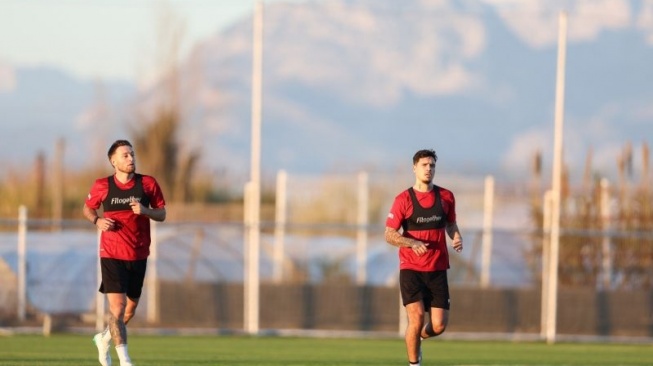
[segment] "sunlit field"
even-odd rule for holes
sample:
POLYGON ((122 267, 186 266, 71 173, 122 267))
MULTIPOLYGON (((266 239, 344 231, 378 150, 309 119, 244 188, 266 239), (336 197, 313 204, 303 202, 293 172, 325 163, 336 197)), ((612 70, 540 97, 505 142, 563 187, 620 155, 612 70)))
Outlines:
MULTIPOLYGON (((279 366, 326 365, 407 365, 402 339, 342 339, 218 336, 145 336, 135 335, 129 340, 131 357, 136 366, 231 365, 275 365, 279 366)), ((596 344, 582 344, 578 343, 549 345, 537 342, 502 342, 452 341, 440 339, 425 342, 423 347, 424 359, 421 365, 649 365, 653 364, 653 349, 652 345, 596 344)), ((90 336, 74 335, 56 335, 49 337, 30 335, 0 337, 0 365, 61 366, 100 365, 96 359, 96 351, 90 336)), ((120 365, 113 352, 114 365, 120 365)))

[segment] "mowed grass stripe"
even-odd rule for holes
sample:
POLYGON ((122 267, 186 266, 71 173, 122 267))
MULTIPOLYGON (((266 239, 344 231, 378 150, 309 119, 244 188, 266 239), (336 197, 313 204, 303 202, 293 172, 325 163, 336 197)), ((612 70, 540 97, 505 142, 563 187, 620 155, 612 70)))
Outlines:
MULTIPOLYGON (((275 337, 207 336, 156 336, 134 335, 129 340, 129 351, 136 366, 166 366, 215 365, 244 366, 265 365, 276 366, 343 365, 407 365, 403 339, 360 339, 356 338, 336 339, 275 337)), ((653 365, 653 346, 644 344, 590 344, 570 343, 550 345, 537 342, 501 342, 455 341, 439 339, 426 341, 423 346, 424 359, 423 366, 438 365, 504 365, 529 365, 533 366, 556 365, 653 365)), ((66 366, 97 365, 96 352, 90 336, 72 335, 56 335, 49 337, 30 335, 0 337, 0 366, 31 365, 66 366)), ((119 365, 114 352, 114 365, 119 365)))

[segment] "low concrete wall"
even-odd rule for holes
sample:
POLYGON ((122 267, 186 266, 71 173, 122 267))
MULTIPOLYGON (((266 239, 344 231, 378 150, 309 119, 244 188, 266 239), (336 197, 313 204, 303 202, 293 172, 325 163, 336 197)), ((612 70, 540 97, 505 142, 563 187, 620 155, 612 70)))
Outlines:
MULTIPOLYGON (((399 331, 400 303, 398 289, 385 287, 363 287, 351 285, 282 285, 262 284, 260 295, 261 300, 260 325, 261 329, 310 329, 376 331, 399 331)), ((629 291, 597 292, 590 289, 560 289, 557 331, 561 334, 636 336, 653 336, 653 292, 629 291)), ((448 330, 456 332, 540 333, 540 289, 495 289, 461 288, 451 287, 452 307, 448 330)), ((213 327, 228 329, 243 329, 243 284, 161 282, 160 326, 213 327)))

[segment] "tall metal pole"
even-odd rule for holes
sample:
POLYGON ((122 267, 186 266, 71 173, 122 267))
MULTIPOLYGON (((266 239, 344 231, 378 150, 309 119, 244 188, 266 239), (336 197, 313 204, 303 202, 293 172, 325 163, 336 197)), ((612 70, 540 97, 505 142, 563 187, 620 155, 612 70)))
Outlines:
POLYGON ((367 234, 369 201, 368 174, 367 172, 360 172, 358 176, 358 201, 357 224, 358 227, 357 232, 357 284, 362 286, 366 283, 367 253, 368 234, 367 234))
MULTIPOLYGON (((96 331, 102 331, 105 326, 105 320, 106 304, 105 295, 98 291, 96 294, 96 331)), ((97 236, 96 240, 97 244, 97 252, 96 272, 97 286, 96 288, 100 286, 102 277, 101 264, 101 259, 99 255, 101 246, 101 235, 102 231, 98 229, 97 232, 97 236)))
POLYGON ((27 210, 26 206, 22 205, 19 208, 18 244, 17 242, 18 270, 18 304, 17 313, 19 321, 24 321, 26 318, 26 306, 27 302, 26 291, 27 276, 26 253, 27 214, 27 210))
POLYGON ((551 220, 552 190, 547 190, 544 195, 543 202, 543 217, 542 228, 543 232, 542 247, 542 276, 541 301, 541 323, 540 334, 542 338, 546 338, 547 330, 548 300, 549 280, 548 276, 550 263, 550 247, 551 237, 550 239, 551 220))
POLYGON ((600 210, 603 235, 602 240, 602 284, 604 290, 610 290, 612 286, 612 251, 609 233, 611 223, 610 210, 610 186, 608 181, 606 178, 602 178, 600 182, 600 210))
POLYGON ((153 220, 150 220, 151 228, 151 237, 150 254, 148 262, 147 275, 147 314, 146 312, 147 321, 151 324, 155 324, 159 322, 159 308, 158 261, 158 237, 157 222, 153 220))
POLYGON ((261 1, 257 1, 254 9, 253 28, 253 47, 252 70, 252 90, 251 121, 251 163, 250 178, 253 183, 260 185, 260 180, 261 132, 262 108, 262 66, 263 4, 261 1))
POLYGON ((560 217, 561 207, 561 193, 563 156, 563 132, 565 71, 567 18, 566 12, 562 11, 559 15, 559 28, 555 108, 554 153, 552 181, 552 205, 551 236, 548 290, 547 319, 547 343, 555 343, 556 337, 557 300, 559 256, 560 217))
POLYGON ((494 195, 494 178, 491 176, 487 176, 485 180, 484 211, 482 243, 482 266, 480 284, 482 288, 488 288, 490 284, 491 270, 492 240, 493 211, 494 195))
POLYGON ((285 230, 287 218, 287 174, 284 170, 280 170, 277 175, 276 185, 275 212, 275 237, 274 254, 273 279, 275 283, 281 283, 283 276, 284 245, 285 235, 285 230))
POLYGON ((53 201, 52 206, 52 217, 53 229, 57 230, 61 229, 63 213, 64 177, 64 163, 65 141, 62 137, 56 141, 53 171, 52 197, 53 201))
POLYGON ((263 3, 259 0, 255 5, 253 20, 253 48, 252 71, 251 152, 251 164, 250 181, 245 189, 248 203, 244 209, 248 210, 245 217, 249 217, 247 241, 245 264, 245 288, 244 295, 245 312, 244 316, 245 322, 245 331, 250 334, 257 334, 259 329, 259 261, 260 239, 260 188, 261 182, 260 175, 261 137, 262 73, 263 3))

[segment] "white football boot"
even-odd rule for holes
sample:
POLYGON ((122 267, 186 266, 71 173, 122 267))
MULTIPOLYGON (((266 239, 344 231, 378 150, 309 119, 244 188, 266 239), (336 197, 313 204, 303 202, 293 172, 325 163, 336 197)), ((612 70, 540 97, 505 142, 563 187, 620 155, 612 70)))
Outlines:
POLYGON ((103 366, 111 366, 112 362, 110 352, 110 338, 108 342, 103 339, 103 332, 97 334, 93 337, 93 341, 98 349, 98 359, 99 363, 103 366))

